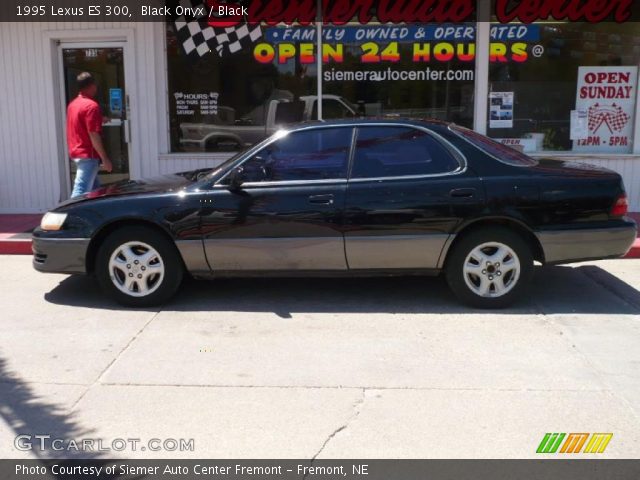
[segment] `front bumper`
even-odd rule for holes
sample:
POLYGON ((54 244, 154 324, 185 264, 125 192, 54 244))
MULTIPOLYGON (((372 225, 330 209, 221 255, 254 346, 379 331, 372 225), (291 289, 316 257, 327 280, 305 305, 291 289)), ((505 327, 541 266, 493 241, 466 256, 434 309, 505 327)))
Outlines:
POLYGON ((40 272, 53 273, 80 274, 86 273, 86 254, 90 243, 90 239, 80 238, 42 238, 34 236, 32 240, 32 247, 34 255, 33 260, 33 267, 40 272))
POLYGON ((561 230, 544 231, 536 233, 544 253, 545 263, 552 264, 570 263, 580 261, 622 257, 628 252, 637 237, 637 228, 635 222, 626 220, 615 226, 603 228, 561 230))

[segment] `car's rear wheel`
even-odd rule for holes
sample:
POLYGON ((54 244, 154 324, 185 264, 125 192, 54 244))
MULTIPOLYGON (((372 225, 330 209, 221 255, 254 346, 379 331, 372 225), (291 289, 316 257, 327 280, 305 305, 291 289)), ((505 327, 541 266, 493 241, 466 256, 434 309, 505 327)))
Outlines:
POLYGON ((96 275, 103 289, 118 302, 127 306, 142 307, 154 306, 164 302, 174 295, 179 287, 183 276, 183 266, 172 243, 160 233, 150 228, 140 227, 124 227, 108 236, 98 250, 96 261, 96 275))
POLYGON ((445 273, 448 284, 459 299, 472 306, 480 308, 502 308, 512 304, 522 294, 530 280, 533 272, 533 258, 531 249, 525 240, 518 234, 504 227, 484 227, 465 234, 453 247, 447 260, 445 273))

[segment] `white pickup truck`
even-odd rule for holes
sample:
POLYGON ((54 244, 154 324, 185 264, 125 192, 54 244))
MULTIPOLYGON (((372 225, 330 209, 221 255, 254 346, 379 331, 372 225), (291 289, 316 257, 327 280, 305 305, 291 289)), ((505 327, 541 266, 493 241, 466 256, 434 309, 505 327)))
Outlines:
MULTIPOLYGON (((197 151, 237 150, 257 143, 287 124, 310 120, 317 118, 317 96, 302 96, 298 101, 282 100, 273 100, 268 103, 264 124, 255 124, 249 119, 235 119, 235 109, 223 106, 218 107, 218 112, 212 123, 180 123, 180 143, 186 150, 197 151)), ((323 95, 323 118, 330 119, 358 117, 357 108, 345 99, 335 95, 323 95)))

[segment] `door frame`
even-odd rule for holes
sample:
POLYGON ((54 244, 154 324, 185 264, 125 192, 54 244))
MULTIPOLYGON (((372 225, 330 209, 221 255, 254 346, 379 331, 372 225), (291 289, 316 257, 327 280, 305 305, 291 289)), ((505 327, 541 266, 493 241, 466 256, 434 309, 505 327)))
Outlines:
POLYGON ((71 191, 70 168, 66 138, 66 105, 62 48, 107 48, 114 47, 123 49, 124 69, 124 80, 128 99, 125 103, 127 110, 129 142, 127 143, 129 162, 129 174, 131 178, 139 178, 141 173, 139 149, 135 140, 139 138, 137 120, 137 90, 134 33, 134 29, 97 29, 93 30, 57 31, 44 31, 44 37, 45 47, 52 53, 47 57, 50 61, 51 81, 50 98, 54 105, 53 111, 57 145, 59 201, 68 199, 71 191))

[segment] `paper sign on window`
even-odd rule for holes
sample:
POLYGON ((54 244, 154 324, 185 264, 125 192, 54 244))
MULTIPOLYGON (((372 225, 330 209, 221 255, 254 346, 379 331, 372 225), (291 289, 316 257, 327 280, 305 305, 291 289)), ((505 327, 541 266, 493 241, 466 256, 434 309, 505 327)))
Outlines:
POLYGON ((573 150, 583 152, 630 153, 632 149, 635 104, 637 92, 638 67, 612 66, 608 67, 580 67, 578 75, 576 111, 587 111, 587 137, 574 140, 573 145, 573 150))

